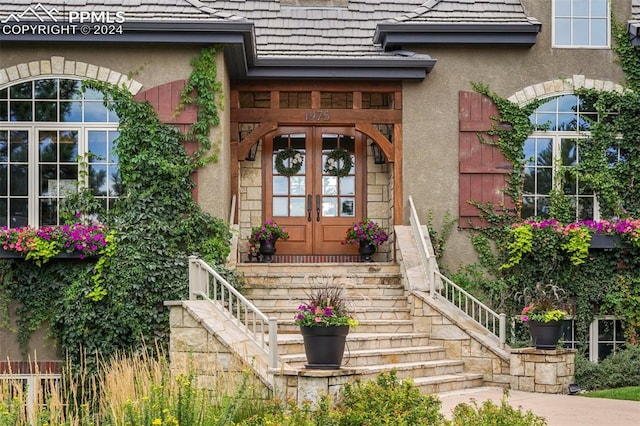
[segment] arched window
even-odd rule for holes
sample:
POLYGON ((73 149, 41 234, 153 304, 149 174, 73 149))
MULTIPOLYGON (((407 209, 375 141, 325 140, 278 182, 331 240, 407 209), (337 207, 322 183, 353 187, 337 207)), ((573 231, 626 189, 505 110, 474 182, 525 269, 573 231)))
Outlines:
POLYGON ((20 82, 0 89, 0 226, 16 227, 28 225, 38 226, 59 224, 59 205, 66 195, 77 190, 78 185, 89 186, 108 210, 121 190, 117 160, 114 149, 118 134, 118 117, 104 106, 102 93, 91 90, 82 91, 80 79, 48 78, 20 82))
POLYGON ((527 139, 524 146, 525 174, 522 214, 523 218, 532 217, 548 217, 550 209, 550 194, 554 188, 572 199, 576 220, 598 219, 598 211, 594 190, 572 174, 567 170, 580 162, 580 150, 588 141, 590 136, 589 120, 597 120, 597 114, 591 106, 577 95, 570 94, 553 98, 539 107, 530 117, 531 122, 541 130, 536 132, 527 139))

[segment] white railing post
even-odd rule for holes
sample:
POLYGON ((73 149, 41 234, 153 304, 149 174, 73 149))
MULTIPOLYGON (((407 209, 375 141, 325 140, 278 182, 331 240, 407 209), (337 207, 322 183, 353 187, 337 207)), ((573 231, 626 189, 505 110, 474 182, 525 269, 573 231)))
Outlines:
POLYGON ((270 317, 268 321, 269 345, 269 366, 272 368, 278 368, 278 361, 277 338, 277 323, 278 319, 275 317, 270 317))
POLYGON ((192 255, 193 256, 189 256, 189 300, 196 300, 197 298, 196 291, 197 293, 197 284, 198 276, 197 272, 198 270, 198 266, 196 261, 197 257, 192 255))
POLYGON ((504 348, 506 343, 506 320, 507 318, 505 313, 500 313, 499 316, 499 340, 502 348, 504 348))
POLYGON ((200 297, 212 303, 234 322, 267 354, 269 367, 278 368, 277 333, 277 318, 273 317, 269 318, 245 297, 208 264, 195 256, 189 256, 189 300, 196 300, 200 297), (213 279, 213 298, 210 297, 209 279, 213 279), (268 323, 268 344, 265 329, 268 323))
POLYGON ((431 297, 435 297, 436 291, 436 271, 435 258, 428 258, 427 264, 428 274, 427 274, 429 282, 429 294, 431 297))
POLYGON ((428 292, 431 297, 438 295, 464 313, 499 339, 501 346, 504 347, 506 340, 506 315, 496 313, 462 288, 440 273, 428 231, 424 231, 417 214, 412 197, 410 195, 408 199, 410 210, 410 221, 420 257, 421 269, 426 275, 428 282, 428 292), (499 329, 496 333, 496 322, 499 322, 499 329))

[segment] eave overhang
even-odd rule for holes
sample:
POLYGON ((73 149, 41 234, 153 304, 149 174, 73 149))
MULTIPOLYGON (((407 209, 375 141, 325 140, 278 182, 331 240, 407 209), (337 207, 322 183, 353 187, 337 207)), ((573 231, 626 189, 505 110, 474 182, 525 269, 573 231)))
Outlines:
POLYGON ((254 66, 248 70, 246 78, 277 78, 310 79, 414 79, 420 80, 425 78, 435 65, 436 60, 424 55, 416 55, 411 52, 404 52, 400 55, 360 58, 336 58, 326 57, 321 59, 308 57, 292 58, 258 58, 254 66))
POLYGON ((507 24, 499 23, 477 24, 458 23, 453 24, 415 23, 379 23, 374 36, 374 43, 381 45, 385 51, 389 51, 414 45, 441 45, 446 44, 475 45, 497 45, 530 47, 536 43, 537 35, 541 29, 541 23, 517 23, 507 24))
POLYGON ((281 79, 412 79, 423 80, 437 62, 426 55, 416 55, 411 52, 402 52, 398 54, 381 53, 378 57, 373 54, 369 56, 348 58, 288 56, 280 58, 259 57, 256 50, 254 23, 247 21, 190 22, 186 21, 170 22, 128 22, 122 23, 122 33, 106 34, 81 33, 81 25, 64 33, 53 30, 61 27, 60 23, 22 22, 14 25, 33 25, 38 27, 33 31, 18 31, 6 34, 4 30, 0 33, 0 48, 5 44, 63 44, 86 45, 188 45, 196 46, 222 45, 230 77, 236 79, 253 79, 258 78, 281 79))

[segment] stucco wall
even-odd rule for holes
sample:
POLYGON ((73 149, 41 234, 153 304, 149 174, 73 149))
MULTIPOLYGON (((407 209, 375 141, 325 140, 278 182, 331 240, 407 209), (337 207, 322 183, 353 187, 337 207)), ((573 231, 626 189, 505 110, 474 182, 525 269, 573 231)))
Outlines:
MULTIPOLYGON (((135 83, 130 86, 134 93, 142 91, 167 83, 188 78, 191 71, 190 60, 200 52, 200 48, 182 47, 178 49, 154 46, 145 46, 143 50, 139 47, 108 46, 73 48, 53 45, 8 47, 0 45, 0 87, 40 77, 54 76, 61 77, 67 76, 83 77, 92 76, 98 71, 101 80, 116 83, 129 76, 135 83), (105 76, 120 75, 118 81, 113 81, 105 76)), ((215 216, 228 219, 230 202, 229 151, 229 130, 227 114, 230 109, 228 105, 228 95, 220 98, 227 103, 219 111, 221 124, 211 132, 212 145, 221 147, 218 153, 219 161, 200 170, 197 177, 199 202, 203 209, 215 216)), ((41 329, 37 331, 31 339, 31 358, 41 360, 60 358, 59 350, 41 329)), ((15 331, 0 327, 0 356, 4 359, 21 360, 15 331)), ((224 64, 222 50, 217 55, 218 77, 227 93, 229 85, 224 64)), ((16 317, 12 309, 10 316, 15 328, 16 317)))
MULTIPOLYGON (((135 80, 134 91, 143 91, 170 82, 188 78, 191 71, 190 60, 201 52, 199 47, 168 48, 164 46, 145 46, 143 51, 140 47, 116 46, 73 47, 50 45, 42 47, 27 46, 9 47, 3 45, 0 49, 0 70, 37 61, 49 61, 53 58, 61 58, 66 63, 82 63, 111 70, 135 80)), ((219 111, 220 125, 212 130, 211 137, 213 146, 219 146, 218 163, 208 165, 198 173, 198 198, 203 209, 215 216, 228 219, 230 202, 229 145, 228 106, 228 96, 221 96, 222 106, 219 111)), ((228 92, 229 84, 223 59, 222 50, 217 55, 217 72, 224 91, 228 92)), ((58 76, 70 75, 65 72, 52 74, 58 76)), ((24 76, 26 80, 34 76, 24 76)))
POLYGON ((230 167, 230 130, 229 125, 230 101, 229 80, 223 58, 222 49, 217 54, 217 77, 222 85, 223 94, 219 100, 222 106, 218 110, 220 125, 212 129, 211 136, 212 146, 218 147, 218 162, 206 166, 198 172, 198 204, 206 211, 214 216, 229 220, 231 198, 230 167))
POLYGON ((27 63, 32 61, 48 59, 52 56, 61 56, 73 61, 79 61, 98 66, 106 67, 124 74, 130 74, 133 79, 143 84, 143 91, 161 84, 188 77, 191 69, 190 64, 190 59, 199 52, 198 48, 182 47, 178 49, 149 45, 144 48, 118 45, 108 46, 103 45, 95 46, 72 47, 46 44, 41 46, 28 45, 16 46, 9 46, 5 43, 0 48, 0 68, 4 68, 22 63, 27 63))
MULTIPOLYGON (((438 230, 447 211, 455 218, 458 213, 458 91, 463 90, 472 91, 471 82, 485 83, 493 91, 504 97, 509 97, 526 87, 560 78, 570 78, 575 75, 582 75, 586 78, 620 83, 625 78, 618 64, 614 64, 615 54, 609 49, 559 49, 551 47, 551 0, 530 0, 524 2, 528 16, 533 16, 542 22, 542 30, 534 47, 492 47, 470 46, 456 48, 435 46, 415 50, 438 60, 435 67, 423 82, 405 82, 403 89, 403 160, 405 217, 403 223, 408 224, 407 196, 413 196, 419 216, 425 224, 429 211, 434 211, 434 227, 438 230)), ((461 264, 471 264, 475 255, 466 232, 456 231, 446 243, 445 262, 450 269, 455 269, 461 264)), ((615 2, 618 19, 623 22, 629 19, 630 1, 615 2)))
MULTIPOLYGON (((54 340, 47 336, 48 325, 46 324, 32 334, 29 343, 29 350, 24 359, 21 353, 18 341, 18 331, 17 317, 15 314, 18 304, 13 302, 8 305, 9 322, 8 327, 0 327, 0 359, 4 361, 20 361, 25 360, 38 361, 57 360, 62 358, 59 347, 54 340)), ((0 323, 4 320, 0 316, 0 323)))

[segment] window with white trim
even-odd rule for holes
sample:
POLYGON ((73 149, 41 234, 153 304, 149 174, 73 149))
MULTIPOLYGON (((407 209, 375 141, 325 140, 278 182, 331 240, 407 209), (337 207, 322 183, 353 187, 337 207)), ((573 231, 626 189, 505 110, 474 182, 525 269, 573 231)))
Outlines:
POLYGON ((610 23, 609 0, 553 0, 553 47, 570 48, 608 48, 610 44, 610 23))
POLYGON ((623 321, 619 318, 611 316, 595 317, 589 328, 589 339, 583 347, 576 339, 576 325, 574 319, 571 318, 564 320, 563 329, 562 344, 563 348, 582 349, 584 355, 593 362, 599 362, 611 355, 626 348, 626 339, 624 335, 623 321))
POLYGON ((103 95, 90 89, 81 91, 81 80, 61 78, 48 78, 20 82, 0 89, 0 227, 38 226, 59 224, 59 205, 66 195, 77 190, 77 186, 89 186, 108 210, 121 191, 117 159, 114 153, 118 132, 118 116, 104 106, 103 95))
POLYGON ((589 140, 589 119, 596 121, 597 115, 593 109, 577 95, 570 94, 554 98, 543 104, 530 116, 531 122, 539 129, 526 140, 524 145, 525 171, 522 210, 522 217, 549 217, 551 203, 550 198, 551 191, 555 188, 571 199, 576 220, 598 219, 597 201, 594 191, 576 176, 569 172, 569 168, 577 165, 580 160, 580 150, 589 140))

